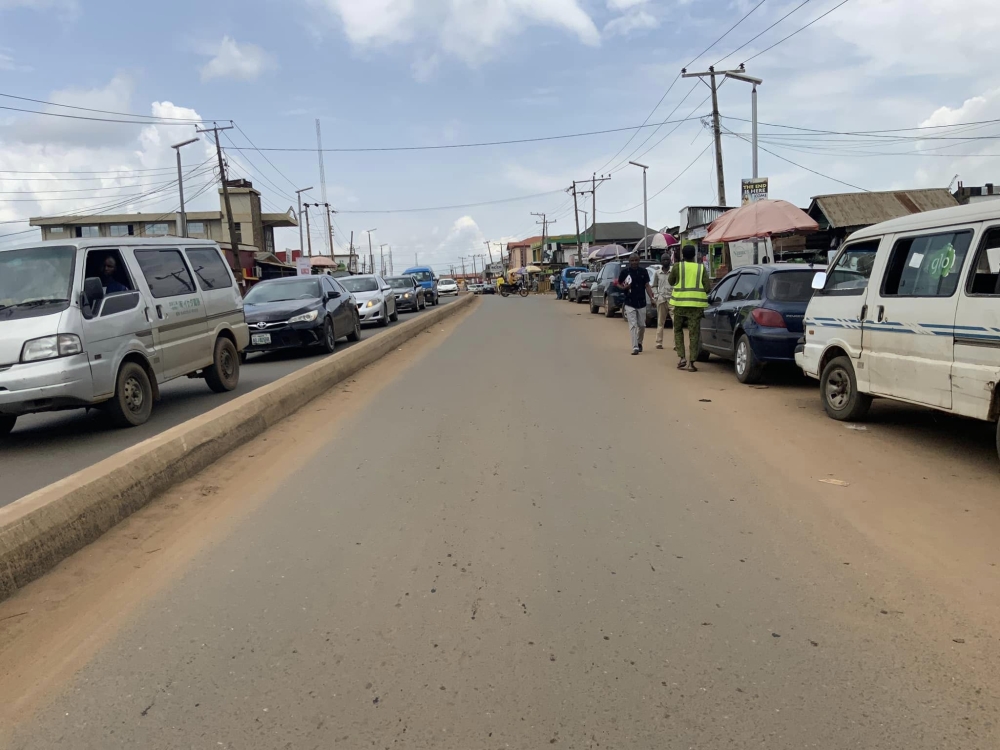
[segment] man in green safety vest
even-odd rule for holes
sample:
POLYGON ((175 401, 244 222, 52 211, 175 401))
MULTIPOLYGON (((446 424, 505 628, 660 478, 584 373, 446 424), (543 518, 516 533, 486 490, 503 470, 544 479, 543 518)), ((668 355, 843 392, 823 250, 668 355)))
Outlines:
POLYGON ((700 327, 704 312, 708 305, 709 280, 705 265, 695 262, 696 252, 695 246, 687 245, 682 250, 683 260, 677 263, 671 268, 668 281, 672 288, 671 304, 675 343, 675 349, 679 357, 678 369, 686 369, 692 372, 697 371, 694 362, 700 352, 700 327), (690 354, 685 353, 684 331, 685 325, 689 331, 690 354))

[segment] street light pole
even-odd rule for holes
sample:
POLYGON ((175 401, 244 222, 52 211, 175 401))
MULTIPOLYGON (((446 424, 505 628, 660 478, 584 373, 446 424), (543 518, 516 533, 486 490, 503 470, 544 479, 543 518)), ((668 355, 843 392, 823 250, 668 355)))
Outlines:
MULTIPOLYGON (((304 252, 304 248, 302 214, 302 193, 311 190, 312 186, 296 191, 297 201, 298 199, 298 214, 297 219, 299 224, 300 246, 300 255, 304 252)), ((287 261, 291 263, 292 259, 288 257, 287 261)))
POLYGON ((172 147, 176 151, 176 156, 178 179, 178 184, 180 203, 178 232, 181 237, 187 237, 187 221, 184 196, 183 187, 182 161, 180 149, 185 146, 199 141, 200 139, 196 137, 174 145, 172 147))
POLYGON ((630 161, 629 164, 641 168, 643 172, 643 207, 644 211, 643 234, 643 250, 647 257, 650 257, 649 249, 648 228, 648 215, 647 192, 647 174, 648 166, 635 162, 630 161))

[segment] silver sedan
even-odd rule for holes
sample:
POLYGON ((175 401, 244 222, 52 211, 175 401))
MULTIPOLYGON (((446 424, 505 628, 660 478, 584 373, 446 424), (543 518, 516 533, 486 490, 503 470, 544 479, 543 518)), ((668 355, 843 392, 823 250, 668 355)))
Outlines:
POLYGON ((337 279, 345 288, 352 293, 356 300, 361 324, 377 323, 383 326, 388 326, 390 321, 398 320, 395 295, 389 285, 382 277, 375 275, 358 275, 337 279))

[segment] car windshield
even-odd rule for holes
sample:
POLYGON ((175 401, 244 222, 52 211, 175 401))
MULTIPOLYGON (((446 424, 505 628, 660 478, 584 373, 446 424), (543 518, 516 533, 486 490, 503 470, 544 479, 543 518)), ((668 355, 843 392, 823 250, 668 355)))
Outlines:
POLYGON ((276 302, 320 298, 320 285, 318 280, 308 279, 285 281, 263 282, 255 286, 247 293, 244 302, 249 305, 255 305, 276 302))
POLYGON ((444 278, 439 280, 439 284, 449 285, 453 285, 456 283, 453 279, 445 278, 444 278))
POLYGON ((771 274, 767 282, 766 295, 768 299, 780 302, 808 302, 812 295, 812 278, 822 269, 810 269, 808 270, 784 271, 771 274))
POLYGON ((410 289, 413 287, 413 283, 411 279, 407 277, 396 277, 387 279, 388 284, 395 289, 410 289))
POLYGON ((41 307, 55 303, 66 303, 70 299, 75 259, 75 248, 68 246, 45 246, 0 252, 0 310, 11 308, 41 307))
POLYGON ((349 291, 353 293, 364 292, 371 292, 378 291, 379 286, 376 280, 371 277, 346 277, 340 279, 340 283, 349 291))
POLYGON ((433 281, 433 274, 429 271, 416 271, 409 275, 413 275, 418 281, 424 282, 429 281, 433 281))

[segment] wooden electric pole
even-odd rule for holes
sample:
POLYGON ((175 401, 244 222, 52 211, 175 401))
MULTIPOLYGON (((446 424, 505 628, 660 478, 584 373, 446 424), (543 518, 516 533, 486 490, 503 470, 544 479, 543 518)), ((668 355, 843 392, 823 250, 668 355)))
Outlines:
POLYGON ((227 176, 218 132, 233 129, 234 126, 219 127, 215 124, 212 128, 196 129, 197 133, 213 133, 217 150, 217 156, 225 208, 227 216, 231 248, 233 252, 236 268, 240 268, 239 249, 239 243, 236 235, 235 224, 233 216, 227 182, 227 176))

